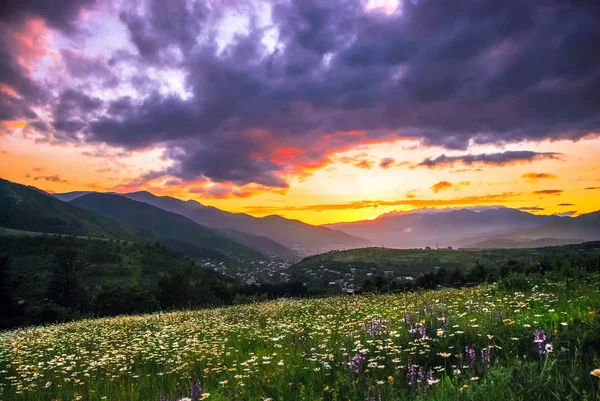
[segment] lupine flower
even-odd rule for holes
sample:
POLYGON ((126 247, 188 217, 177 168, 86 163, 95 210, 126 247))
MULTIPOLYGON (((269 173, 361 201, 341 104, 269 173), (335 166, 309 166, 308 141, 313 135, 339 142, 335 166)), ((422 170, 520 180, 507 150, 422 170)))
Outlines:
POLYGON ((195 380, 190 385, 190 396, 193 401, 199 401, 202 394, 202 389, 199 381, 195 380))
POLYGON ((547 338, 545 333, 544 330, 538 329, 536 329, 534 333, 534 343, 538 343, 538 353, 540 357, 546 354, 546 342, 547 338))
POLYGON ((476 353, 475 349, 469 346, 466 346, 465 349, 465 353, 467 357, 469 364, 469 365, 472 369, 475 365, 476 361, 476 353))
POLYGON ((358 354, 353 357, 352 357, 348 363, 349 369, 355 373, 362 373, 364 370, 364 361, 365 363, 364 357, 362 354, 358 354))
POLYGON ((418 366, 419 365, 414 365, 410 364, 408 370, 408 379, 409 385, 413 386, 417 384, 418 366))
POLYGON ((423 367, 419 367, 419 382, 422 384, 426 383, 427 379, 427 373, 423 367))

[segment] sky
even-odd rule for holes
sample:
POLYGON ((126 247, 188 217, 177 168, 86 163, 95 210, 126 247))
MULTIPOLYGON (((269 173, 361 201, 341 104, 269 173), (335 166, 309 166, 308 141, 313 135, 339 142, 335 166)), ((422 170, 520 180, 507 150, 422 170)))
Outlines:
POLYGON ((600 209, 600 51, 600 3, 593 0, 570 1, 564 0, 263 0, 64 0, 59 2, 11 0, 0 9, 0 177, 51 192, 86 191, 130 192, 144 190, 256 216, 276 214, 314 224, 372 219, 384 213, 427 207, 435 208, 502 205, 541 214, 579 215, 600 209))

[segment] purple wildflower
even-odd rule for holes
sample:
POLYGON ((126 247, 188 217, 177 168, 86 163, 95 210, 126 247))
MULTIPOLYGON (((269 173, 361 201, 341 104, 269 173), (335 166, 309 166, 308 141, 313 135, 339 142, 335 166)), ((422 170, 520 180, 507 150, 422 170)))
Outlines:
POLYGON ((413 386, 417 384, 418 366, 419 365, 415 365, 411 364, 408 369, 408 379, 409 385, 413 386))
POLYGON ((467 357, 469 363, 469 367, 474 368, 476 361, 476 353, 475 349, 469 346, 466 346, 465 349, 465 353, 467 357))
POLYGON ((409 313, 407 313, 409 312, 405 313, 404 318, 404 323, 407 325, 411 324, 410 323, 410 319, 411 317, 409 313))
POLYGON ((362 354, 358 354, 353 357, 352 357, 348 363, 349 369, 355 373, 362 373, 364 370, 364 357, 362 354))
POLYGON ((423 386, 427 381, 427 374, 426 370, 422 367, 419 367, 419 381, 423 386))
POLYGON ((434 373, 432 369, 429 369, 428 373, 427 374, 427 383, 428 385, 432 385, 434 382, 434 376, 433 378, 434 373))
POLYGON ((364 328, 367 333, 371 336, 374 336, 383 334, 388 332, 389 331, 387 321, 383 319, 378 319, 380 320, 375 320, 371 322, 365 323, 364 328))
POLYGON ((199 401, 202 395, 202 389, 199 381, 195 379, 190 385, 190 398, 194 401, 199 401))
POLYGON ((538 353, 540 357, 545 355, 546 353, 546 342, 547 338, 545 333, 544 330, 538 329, 536 329, 534 333, 534 343, 538 343, 538 353))

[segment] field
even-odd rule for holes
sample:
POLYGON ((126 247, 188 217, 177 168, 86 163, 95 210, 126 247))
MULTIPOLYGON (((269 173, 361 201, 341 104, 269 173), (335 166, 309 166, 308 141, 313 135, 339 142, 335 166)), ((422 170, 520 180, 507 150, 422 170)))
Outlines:
POLYGON ((591 275, 583 279, 555 279, 537 276, 515 284, 522 291, 516 293, 509 282, 472 288, 370 296, 351 296, 305 300, 281 300, 227 308, 93 320, 0 333, 0 401, 91 400, 175 400, 181 398, 220 400, 398 400, 408 399, 457 400, 593 400, 600 398, 600 308, 600 276, 591 275))

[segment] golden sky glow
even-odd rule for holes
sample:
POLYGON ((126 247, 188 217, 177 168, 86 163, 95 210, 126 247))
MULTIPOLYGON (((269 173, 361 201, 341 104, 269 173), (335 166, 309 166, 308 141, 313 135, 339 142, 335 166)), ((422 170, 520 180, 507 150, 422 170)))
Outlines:
MULTIPOLYGON (((165 185, 167 177, 139 185, 127 185, 146 172, 170 164, 162 159, 160 149, 123 155, 114 150, 82 147, 39 144, 16 133, 0 138, 1 158, 0 177, 54 192, 92 190, 125 192, 145 189, 157 194, 174 196, 183 199, 191 199, 229 211, 249 213, 258 216, 277 214, 315 224, 372 219, 384 213, 396 210, 408 210, 420 207, 449 207, 499 204, 516 208, 533 208, 531 212, 544 214, 569 212, 586 213, 599 209, 600 190, 588 188, 600 187, 600 172, 597 166, 597 156, 600 152, 600 139, 589 139, 576 142, 568 141, 529 143, 508 146, 502 149, 491 146, 473 146, 469 152, 475 154, 496 152, 506 150, 534 149, 538 152, 555 152, 562 153, 559 159, 541 160, 530 163, 499 166, 462 166, 435 168, 413 166, 429 156, 454 153, 440 148, 419 146, 418 142, 409 140, 359 146, 345 152, 332 154, 328 163, 304 177, 291 177, 289 189, 248 191, 248 196, 214 199, 188 192, 195 185, 189 182, 182 186, 165 185), (380 162, 387 158, 394 159, 393 166, 380 167, 380 162)), ((210 183, 208 187, 221 185, 210 183)), ((288 157, 294 157, 293 151, 288 157)))

